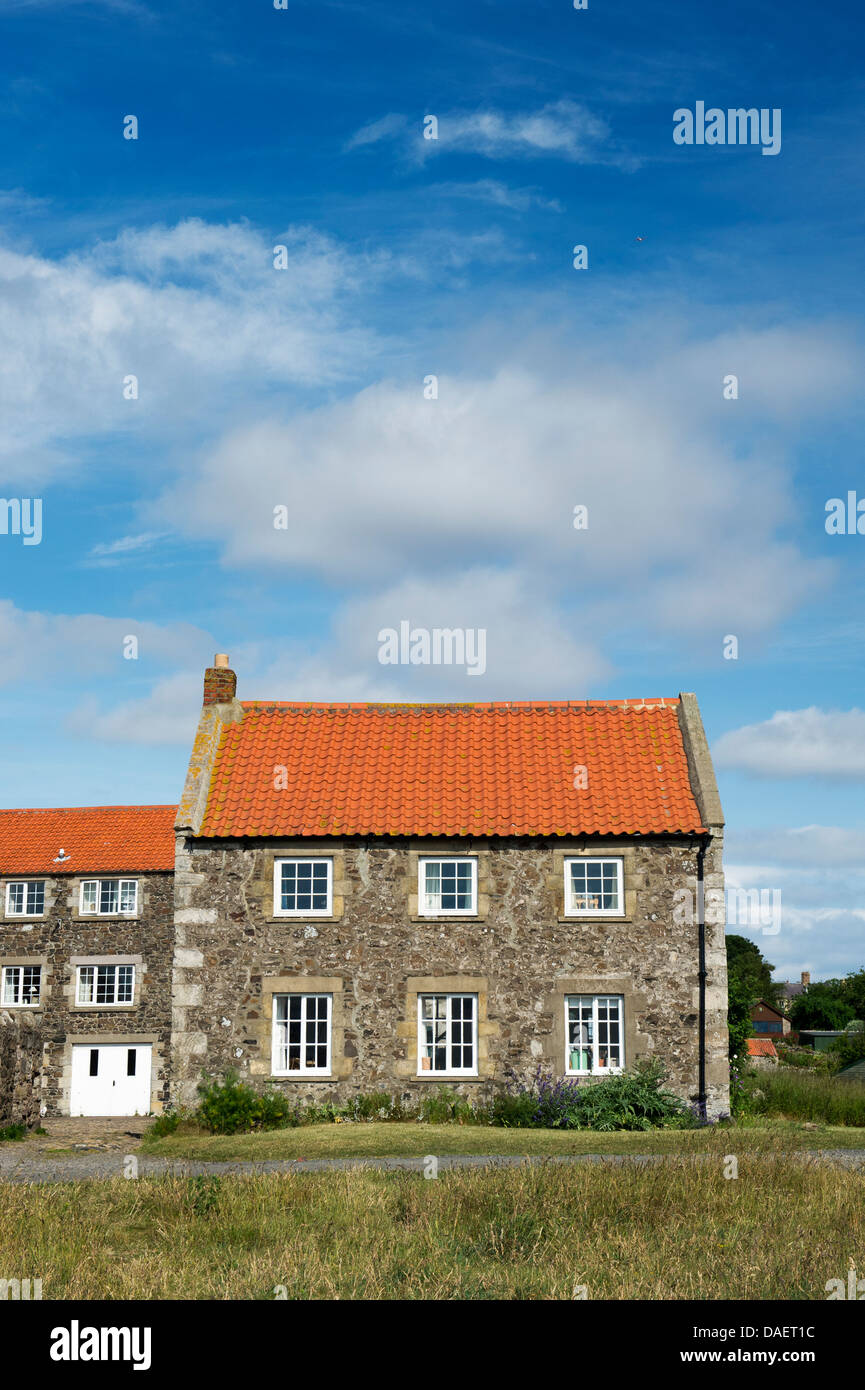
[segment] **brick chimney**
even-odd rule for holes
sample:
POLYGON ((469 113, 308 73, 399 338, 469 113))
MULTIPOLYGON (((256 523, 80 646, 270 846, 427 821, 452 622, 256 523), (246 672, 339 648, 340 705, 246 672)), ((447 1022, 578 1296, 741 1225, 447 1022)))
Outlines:
POLYGON ((811 980, 810 976, 810 972, 806 971, 801 971, 801 983, 803 987, 810 986, 811 980))
POLYGON ((229 656, 225 654, 215 654, 213 666, 206 669, 204 677, 204 688, 203 705, 230 703, 235 698, 237 679, 236 674, 229 666, 229 656))

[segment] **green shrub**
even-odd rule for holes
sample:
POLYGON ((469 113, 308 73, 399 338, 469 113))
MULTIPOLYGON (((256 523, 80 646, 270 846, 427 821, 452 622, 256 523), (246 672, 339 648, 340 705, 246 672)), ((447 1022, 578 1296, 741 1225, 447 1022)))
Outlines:
POLYGON ((393 1098, 388 1092, 376 1092, 368 1094, 362 1094, 352 1099, 347 1108, 352 1118, 356 1120, 390 1120, 395 1103, 393 1098))
POLYGON ((426 1095, 419 1106, 418 1117, 421 1121, 428 1123, 477 1123, 477 1114, 472 1104, 450 1088, 439 1086, 435 1093, 426 1095))
POLYGON ((530 1086, 510 1086, 507 1100, 498 1097, 491 1107, 494 1122, 546 1128, 593 1129, 604 1132, 614 1130, 643 1130, 660 1127, 689 1127, 699 1122, 684 1101, 661 1086, 667 1075, 662 1063, 657 1060, 638 1062, 632 1070, 597 1081, 574 1078, 556 1078, 545 1075, 539 1067, 530 1086))
POLYGON ((149 1130, 149 1134, 154 1137, 163 1137, 175 1133, 180 1123, 180 1116, 179 1112, 166 1112, 155 1119, 149 1130))
POLYGON ((240 1080, 236 1072, 229 1069, 221 1081, 204 1078, 197 1088, 200 1100, 195 1117, 202 1125, 213 1133, 232 1134, 260 1129, 271 1129, 289 1126, 298 1122, 290 1101, 282 1092, 275 1090, 260 1092, 240 1080))
POLYGON ((537 1127, 536 1117, 537 1099, 533 1093, 525 1091, 516 1093, 504 1092, 494 1097, 489 1108, 489 1123, 499 1127, 514 1128, 537 1127))
POLYGON ((0 1142, 11 1141, 16 1141, 25 1139, 27 1135, 27 1130, 25 1125, 21 1123, 14 1123, 0 1129, 0 1142))

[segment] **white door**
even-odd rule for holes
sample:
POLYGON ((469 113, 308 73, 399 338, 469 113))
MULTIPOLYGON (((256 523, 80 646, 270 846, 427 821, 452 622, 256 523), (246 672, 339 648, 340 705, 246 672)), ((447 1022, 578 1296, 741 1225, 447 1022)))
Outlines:
POLYGON ((151 1107, 151 1044, 101 1044, 97 1045, 72 1045, 70 1115, 77 1116, 147 1115, 151 1107))

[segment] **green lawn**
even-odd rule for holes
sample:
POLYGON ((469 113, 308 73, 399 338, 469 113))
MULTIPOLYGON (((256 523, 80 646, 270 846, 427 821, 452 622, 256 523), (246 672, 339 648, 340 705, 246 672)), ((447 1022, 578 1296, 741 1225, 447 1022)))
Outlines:
POLYGON ((865 1128, 819 1126, 809 1129, 801 1122, 762 1120, 759 1124, 751 1122, 701 1131, 612 1132, 511 1129, 456 1124, 380 1123, 323 1124, 233 1136, 210 1135, 188 1127, 185 1132, 158 1139, 146 1135, 140 1150, 148 1154, 204 1160, 244 1160, 468 1154, 521 1155, 729 1152, 750 1151, 779 1144, 786 1149, 819 1148, 865 1148, 865 1128))
POLYGON ((42 1278, 44 1299, 271 1299, 280 1285, 290 1299, 573 1299, 575 1286, 584 1285, 588 1299, 823 1300, 828 1279, 845 1278, 850 1264, 865 1269, 865 1178, 779 1153, 743 1153, 733 1180, 719 1150, 716 1163, 683 1156, 657 1166, 548 1165, 447 1172, 429 1180, 416 1173, 363 1170, 217 1178, 168 1178, 32 1185, 0 1184, 0 1239, 4 1278, 42 1278))

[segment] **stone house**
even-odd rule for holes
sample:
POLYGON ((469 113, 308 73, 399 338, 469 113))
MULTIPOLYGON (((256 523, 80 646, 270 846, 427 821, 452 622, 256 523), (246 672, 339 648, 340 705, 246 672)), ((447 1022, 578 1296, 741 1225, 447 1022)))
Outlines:
POLYGON ((539 1067, 558 1076, 601 1079, 646 1057, 664 1061, 674 1090, 713 1117, 729 1111, 721 808, 695 696, 639 701, 401 705, 241 702, 225 656, 205 673, 203 706, 179 806, 0 812, 0 1009, 39 1024, 42 1040, 41 1113, 133 1113, 194 1102, 200 1075, 228 1070, 299 1097, 345 1099, 360 1092, 386 1091, 413 1098, 440 1084, 478 1099, 514 1077, 528 1081, 539 1067))
POLYGON ((0 1008, 10 1021, 39 1032, 42 1048, 37 1080, 40 1114, 145 1114, 162 1108, 169 1098, 170 994, 173 963, 173 836, 174 806, 0 811, 0 1008))
POLYGON ((514 1076, 528 1080, 539 1066, 558 1075, 601 1078, 642 1058, 660 1057, 677 1092, 713 1116, 729 1111, 724 923, 723 905, 722 812, 696 699, 456 705, 394 705, 240 702, 226 657, 205 674, 204 704, 177 818, 172 1056, 174 1101, 191 1104, 202 1068, 215 1075, 229 1068, 298 1096, 344 1100, 356 1092, 389 1091, 415 1098, 433 1083, 476 1097, 514 1076))

